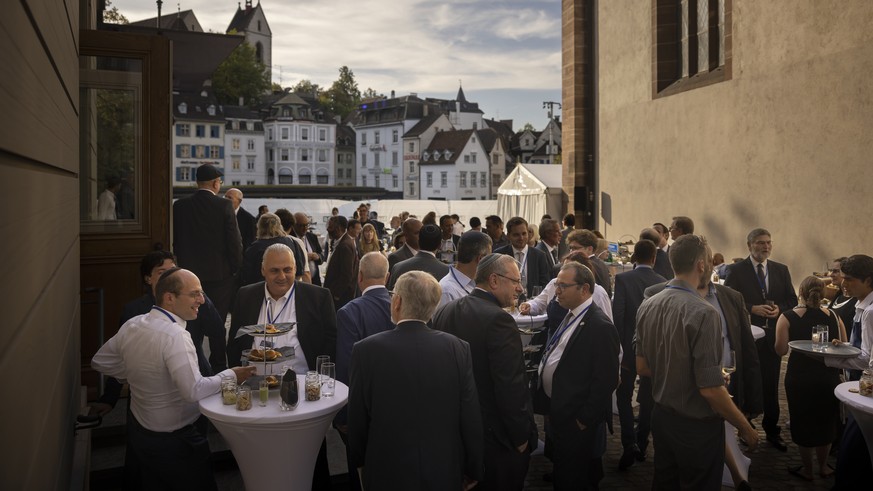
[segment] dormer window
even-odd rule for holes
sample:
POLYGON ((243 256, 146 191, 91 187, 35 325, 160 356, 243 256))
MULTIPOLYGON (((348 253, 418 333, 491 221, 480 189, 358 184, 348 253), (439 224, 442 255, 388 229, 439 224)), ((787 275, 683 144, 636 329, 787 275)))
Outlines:
POLYGON ((181 114, 187 114, 187 104, 184 102, 183 102, 178 105, 178 112, 181 114))
POLYGON ((429 152, 426 151, 422 153, 422 161, 427 161, 429 158, 429 152))
POLYGON ((444 153, 444 158, 445 160, 449 160, 452 155, 452 152, 448 151, 450 150, 445 150, 444 153))
POLYGON ((210 116, 214 116, 215 114, 215 106, 213 105, 209 105, 207 108, 207 112, 210 116))

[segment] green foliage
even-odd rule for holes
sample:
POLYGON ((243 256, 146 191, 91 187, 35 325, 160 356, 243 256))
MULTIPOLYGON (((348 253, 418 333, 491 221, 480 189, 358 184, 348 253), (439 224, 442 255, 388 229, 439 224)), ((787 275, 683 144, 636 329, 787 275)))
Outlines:
POLYGON ((330 88, 323 92, 319 98, 319 102, 331 113, 342 116, 344 118, 356 109, 361 100, 361 93, 355 80, 353 71, 346 66, 342 66, 339 70, 339 76, 337 80, 333 82, 330 88))
POLYGON ((103 12, 103 22, 110 24, 129 24, 128 19, 119 11, 117 7, 113 6, 111 0, 106 0, 105 6, 105 10, 103 12))
POLYGON ((533 132, 535 129, 533 125, 529 122, 528 122, 523 126, 522 131, 526 131, 528 130, 533 132))
POLYGON ((291 88, 292 92, 313 95, 316 97, 320 97, 323 92, 322 88, 317 84, 314 83, 307 79, 303 79, 291 88))
POLYGON ((367 88, 362 95, 362 100, 379 98, 380 94, 376 92, 376 90, 372 88, 367 88))
POLYGON ((271 89, 270 75, 264 64, 257 60, 254 47, 247 43, 243 42, 221 63, 212 76, 212 85, 216 96, 222 104, 234 105, 238 104, 240 96, 244 98, 246 104, 251 104, 271 89))

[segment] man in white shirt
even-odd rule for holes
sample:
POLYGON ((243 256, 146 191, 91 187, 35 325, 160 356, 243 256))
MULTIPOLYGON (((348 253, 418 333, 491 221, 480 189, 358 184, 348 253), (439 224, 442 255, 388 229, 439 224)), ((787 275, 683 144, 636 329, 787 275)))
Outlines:
POLYGON ((481 258, 491 253, 491 240, 488 235, 480 232, 471 231, 463 234, 460 240, 458 248, 458 264, 450 267, 449 273, 444 276, 439 282, 442 292, 439 307, 459 298, 463 297, 472 292, 476 285, 474 280, 477 268, 481 258))
POLYGON ((162 274, 155 289, 157 304, 149 313, 132 318, 92 358, 92 366, 103 374, 127 381, 131 387, 131 410, 133 418, 129 427, 128 442, 142 469, 143 489, 217 489, 210 463, 210 450, 205 436, 193 424, 201 417, 197 401, 220 391, 221 377, 234 377, 241 383, 254 373, 254 367, 239 367, 225 370, 216 376, 201 377, 194 346, 185 327, 187 321, 196 319, 199 307, 205 302, 200 280, 189 271, 173 267, 162 274))

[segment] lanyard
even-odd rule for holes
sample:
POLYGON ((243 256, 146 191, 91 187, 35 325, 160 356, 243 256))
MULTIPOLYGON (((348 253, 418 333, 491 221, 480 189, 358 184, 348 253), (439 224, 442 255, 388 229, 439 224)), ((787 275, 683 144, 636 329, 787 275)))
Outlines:
POLYGON ((174 317, 168 312, 162 308, 156 305, 155 304, 152 308, 153 310, 157 310, 164 314, 172 323, 176 323, 176 321, 174 317))
POLYGON ((555 333, 549 341, 547 345, 544 358, 547 358, 551 351, 558 342, 567 329, 576 323, 589 309, 593 302, 590 304, 577 315, 573 317, 566 323, 562 329, 555 333))
POLYGON ((764 268, 762 264, 762 269, 764 272, 764 277, 763 281, 758 275, 756 270, 755 276, 758 283, 760 287, 762 294, 762 296, 765 300, 767 297, 767 280, 769 273, 769 268, 765 267, 764 268))
POLYGON ((272 309, 269 303, 269 299, 265 297, 265 312, 268 323, 272 324, 279 319, 281 315, 284 311, 292 297, 293 297, 296 286, 296 281, 292 286, 291 290, 287 297, 285 302, 282 308, 279 312, 274 318, 272 315, 272 309))
POLYGON ((450 272, 454 280, 467 294, 471 294, 471 290, 467 290, 467 289, 458 279, 455 274, 455 268, 450 268, 450 272))

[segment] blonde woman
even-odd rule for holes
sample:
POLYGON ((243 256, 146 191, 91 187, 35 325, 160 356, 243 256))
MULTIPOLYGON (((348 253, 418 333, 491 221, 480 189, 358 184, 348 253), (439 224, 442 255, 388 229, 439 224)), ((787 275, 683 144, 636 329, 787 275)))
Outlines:
POLYGON ((376 235, 375 227, 370 223, 366 223, 362 229, 360 240, 360 245, 359 249, 362 256, 370 252, 383 252, 383 245, 376 235))

